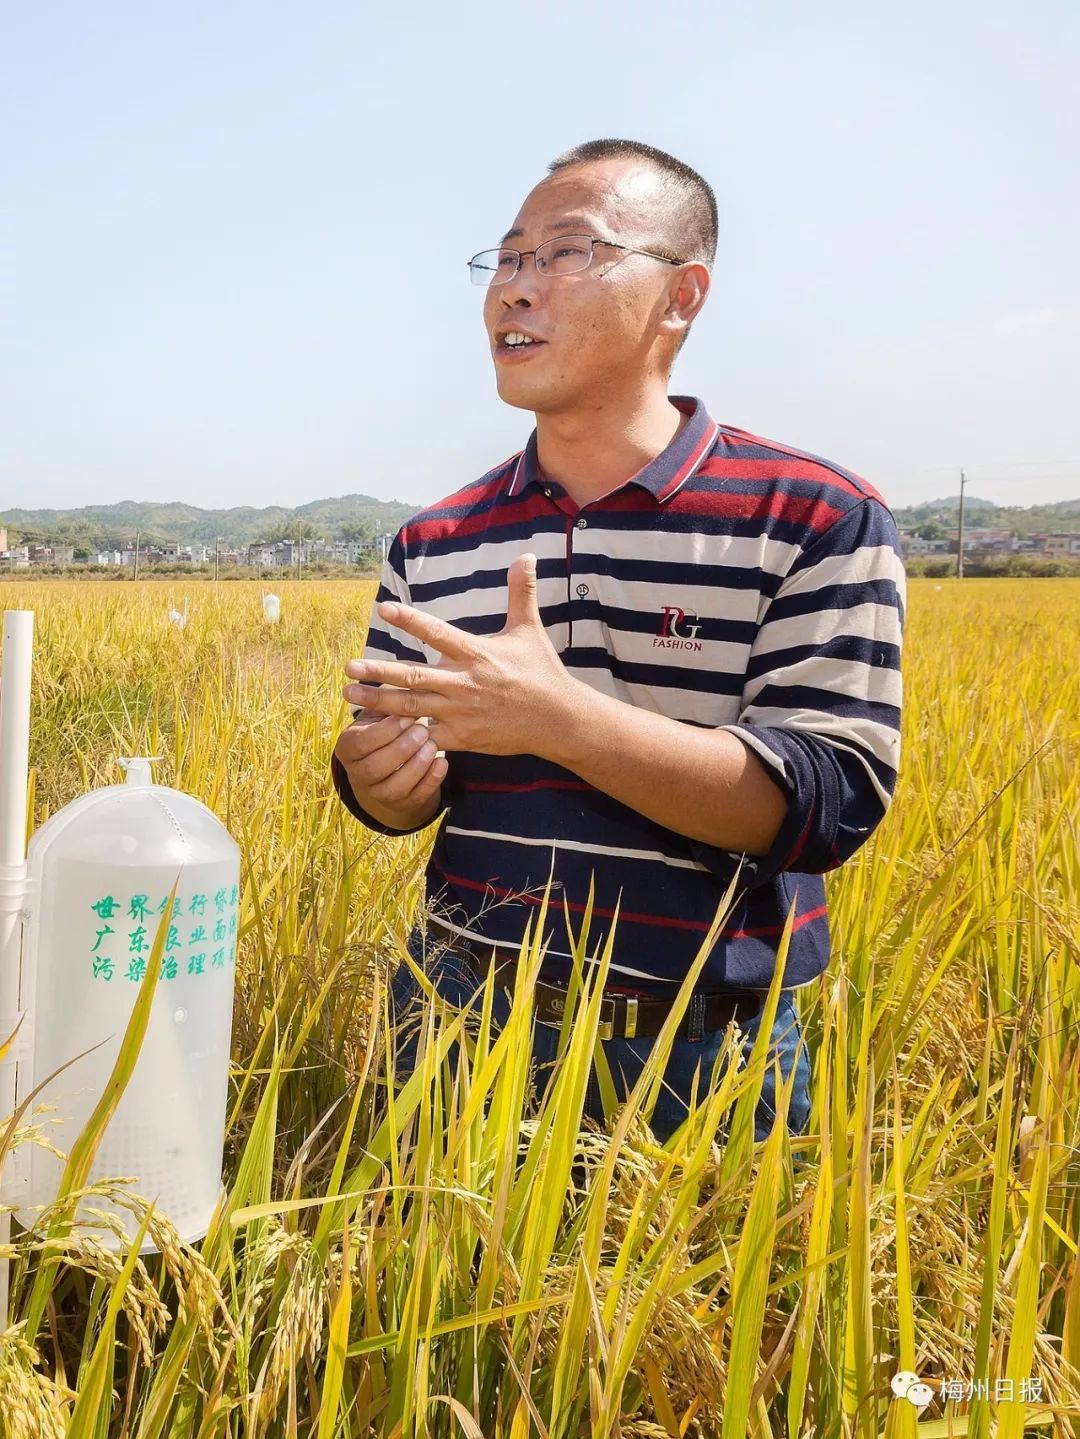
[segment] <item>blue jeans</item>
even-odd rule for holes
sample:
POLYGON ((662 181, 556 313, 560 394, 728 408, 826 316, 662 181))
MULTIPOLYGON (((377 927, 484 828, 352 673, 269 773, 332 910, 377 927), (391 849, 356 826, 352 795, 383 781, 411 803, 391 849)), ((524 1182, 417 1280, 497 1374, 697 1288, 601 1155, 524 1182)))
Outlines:
MULTIPOLYGON (((787 1126, 792 1136, 803 1132, 809 1119, 811 1067, 805 1043, 795 1058, 802 1030, 791 991, 783 991, 778 1002, 760 1097, 755 1112, 755 1141, 761 1142, 771 1131, 775 1117, 775 1077, 772 1063, 777 1055, 785 1083, 795 1066, 796 1076, 789 1103, 787 1126)), ((678 1035, 673 1044, 650 1126, 660 1143, 665 1142, 686 1117, 694 1072, 700 1066, 697 1083, 699 1103, 723 1043, 725 1030, 706 1030, 699 1041, 678 1035)), ((461 952, 444 947, 443 942, 429 937, 427 961, 423 955, 423 937, 415 927, 408 937, 409 954, 430 979, 437 993, 456 1009, 466 1006, 482 983, 461 952)), ((391 979, 390 994, 396 1080, 400 1085, 415 1068, 418 1034, 416 1022, 407 1023, 406 1015, 423 994, 407 964, 400 964, 391 979)), ((656 1036, 601 1040, 619 1101, 623 1103, 638 1077, 656 1036)), ((555 1026, 534 1022, 532 1054, 537 1066, 537 1089, 542 1093, 554 1067, 559 1031, 555 1026)), ((590 1066, 583 1112, 601 1123, 604 1117, 595 1066, 590 1066)), ((509 1019, 510 1002, 506 991, 498 985, 492 999, 492 1028, 497 1032, 509 1019)), ((760 1015, 739 1019, 743 1062, 748 1059, 759 1029, 760 1015)), ((452 1068, 456 1063, 456 1045, 448 1051, 452 1068)), ((479 1014, 479 1000, 473 1010, 479 1014)))

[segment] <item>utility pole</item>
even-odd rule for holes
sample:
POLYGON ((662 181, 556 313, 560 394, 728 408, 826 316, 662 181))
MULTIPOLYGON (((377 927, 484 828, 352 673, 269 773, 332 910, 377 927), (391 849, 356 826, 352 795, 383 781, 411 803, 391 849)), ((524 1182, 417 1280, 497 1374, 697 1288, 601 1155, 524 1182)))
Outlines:
POLYGON ((958 548, 956 578, 963 579, 963 552, 964 530, 964 494, 965 478, 964 469, 960 470, 960 493, 958 517, 958 548))
POLYGON ((303 524, 298 522, 297 539, 297 575, 298 581, 302 579, 302 546, 303 524))
POLYGON ((215 575, 214 573, 215 583, 218 579, 219 569, 220 545, 220 535, 215 536, 215 575))
POLYGON ((138 576, 139 546, 140 535, 141 531, 137 527, 135 541, 134 565, 133 580, 137 580, 138 576))

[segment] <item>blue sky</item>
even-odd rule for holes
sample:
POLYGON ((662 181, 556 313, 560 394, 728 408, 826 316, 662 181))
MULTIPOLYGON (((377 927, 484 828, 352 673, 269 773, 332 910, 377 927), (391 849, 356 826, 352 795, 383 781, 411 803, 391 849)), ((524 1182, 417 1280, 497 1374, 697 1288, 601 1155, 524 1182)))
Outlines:
POLYGON ((10 6, 0 67, 0 406, 0 509, 144 499, 183 500, 200 506, 290 504, 355 491, 427 505, 476 477, 525 442, 533 419, 499 402, 466 257, 498 239, 554 154, 581 140, 619 134, 666 148, 701 171, 717 191, 721 232, 712 293, 674 370, 672 392, 702 395, 715 419, 827 457, 864 474, 894 506, 957 490, 958 466, 968 467, 969 492, 1008 504, 1080 497, 1080 444, 1075 419, 1080 353, 1080 190, 1074 176, 1079 123, 1080 5, 1063 3, 698 3, 493 6, 205 3, 10 6))

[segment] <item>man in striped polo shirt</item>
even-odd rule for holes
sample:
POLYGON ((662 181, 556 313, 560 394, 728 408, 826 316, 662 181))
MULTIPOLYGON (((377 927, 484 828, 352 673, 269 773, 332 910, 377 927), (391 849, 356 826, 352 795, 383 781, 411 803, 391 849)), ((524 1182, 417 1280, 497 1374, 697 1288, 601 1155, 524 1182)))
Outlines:
MULTIPOLYGON (((633 141, 598 140, 566 153, 530 193, 500 246, 473 257, 500 398, 536 415, 525 449, 405 522, 387 553, 362 661, 347 662, 344 695, 358 706, 331 759, 334 784, 349 812, 379 834, 415 833, 442 816, 425 876, 430 919, 410 935, 409 950, 453 1004, 467 1003, 485 965, 514 957, 549 876, 553 885, 542 979, 549 1022, 571 972, 565 910, 578 930, 595 882, 589 957, 599 954, 618 901, 603 1046, 617 1085, 628 1091, 736 873, 736 901, 708 958, 669 1062, 652 1125, 662 1139, 684 1118, 695 1069, 704 1083, 734 1013, 748 1054, 789 908, 798 901, 771 1045, 785 1081, 795 1067, 787 1124, 797 1134, 810 1118, 810 1068, 791 991, 824 971, 830 951, 823 877, 863 845, 890 805, 898 770, 905 579, 895 523, 880 493, 835 463, 715 421, 700 400, 667 394, 671 364, 707 297, 717 238, 716 200, 705 180, 673 157, 633 141)), ((772 1126, 776 1097, 770 1063, 755 1120, 758 1139, 772 1126)), ((550 1067, 558 1029, 541 1020, 533 1038, 538 1065, 550 1067)), ((392 985, 398 1015, 418 988, 405 964, 392 985)), ((585 1112, 603 1117, 595 1076, 590 1077, 585 1112)), ((415 1038, 398 1059, 399 1072, 415 1062, 415 1038)))

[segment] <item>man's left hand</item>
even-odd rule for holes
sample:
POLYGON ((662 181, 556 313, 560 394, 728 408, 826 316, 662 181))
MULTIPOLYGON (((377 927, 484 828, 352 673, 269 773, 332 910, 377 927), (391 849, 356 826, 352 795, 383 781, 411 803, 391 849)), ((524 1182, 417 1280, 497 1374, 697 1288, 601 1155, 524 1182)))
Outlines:
POLYGON ((481 638, 399 602, 383 602, 377 607, 381 618, 436 650, 442 658, 434 665, 372 660, 351 660, 343 667, 350 679, 380 681, 378 688, 351 683, 343 688, 344 698, 375 712, 430 719, 433 741, 443 751, 466 750, 494 755, 547 754, 557 729, 580 699, 581 683, 568 674, 546 632, 538 609, 535 555, 519 555, 508 570, 508 607, 505 628, 495 636, 481 638))

